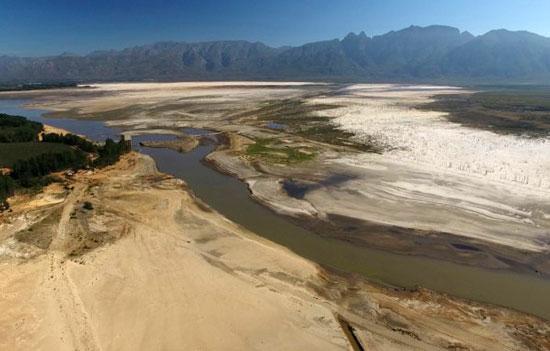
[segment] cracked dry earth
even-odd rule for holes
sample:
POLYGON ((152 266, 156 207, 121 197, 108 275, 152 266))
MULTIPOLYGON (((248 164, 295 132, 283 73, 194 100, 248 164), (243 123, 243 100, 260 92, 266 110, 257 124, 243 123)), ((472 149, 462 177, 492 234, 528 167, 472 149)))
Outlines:
POLYGON ((357 277, 345 276, 323 269, 283 248, 256 236, 224 218, 196 199, 183 182, 157 172, 152 159, 132 152, 114 166, 100 171, 78 174, 64 188, 53 184, 38 196, 14 199, 13 211, 0 216, 0 312, 0 350, 241 350, 245 349, 280 350, 348 350, 355 346, 342 327, 348 326, 363 349, 371 350, 550 350, 550 324, 540 319, 500 308, 467 302, 424 290, 400 291, 371 284, 357 277))

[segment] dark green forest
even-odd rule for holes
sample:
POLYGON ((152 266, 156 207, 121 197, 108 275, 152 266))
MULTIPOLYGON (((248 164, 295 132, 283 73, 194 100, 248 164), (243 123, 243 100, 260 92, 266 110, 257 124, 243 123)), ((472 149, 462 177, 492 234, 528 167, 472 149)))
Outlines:
POLYGON ((70 88, 77 87, 77 84, 73 82, 56 82, 54 83, 44 83, 22 84, 4 84, 0 85, 0 91, 19 91, 38 90, 51 89, 70 88))
POLYGON ((13 116, 4 114, 0 114, 0 143, 26 142, 38 140, 38 134, 42 131, 43 127, 41 123, 30 121, 23 117, 19 116, 13 116))
POLYGON ((0 167, 12 169, 14 165, 17 161, 37 156, 46 153, 59 153, 73 150, 70 146, 62 144, 39 142, 16 142, 14 143, 0 143, 0 167))
POLYGON ((74 146, 85 152, 92 153, 97 152, 97 146, 93 143, 83 138, 73 134, 62 135, 54 133, 50 133, 42 135, 42 141, 45 142, 56 143, 74 146))
POLYGON ((49 174, 69 169, 74 170, 97 167, 104 167, 116 163, 121 155, 129 151, 129 147, 122 138, 118 143, 109 138, 102 144, 95 144, 86 139, 74 134, 63 135, 52 133, 40 135, 43 130, 43 124, 31 121, 23 117, 0 114, 0 167, 6 168, 10 171, 0 175, 0 210, 6 210, 9 206, 7 199, 19 189, 40 188, 56 180, 49 174))

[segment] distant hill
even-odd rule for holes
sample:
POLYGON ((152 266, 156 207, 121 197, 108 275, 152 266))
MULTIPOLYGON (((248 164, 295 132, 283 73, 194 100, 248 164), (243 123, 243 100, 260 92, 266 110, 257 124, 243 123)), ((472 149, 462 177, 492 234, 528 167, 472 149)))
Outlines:
POLYGON ((314 80, 375 81, 490 83, 550 83, 550 38, 523 31, 496 30, 477 37, 448 26, 432 26, 424 27, 412 26, 406 29, 372 37, 351 33, 341 40, 333 40, 311 43, 296 47, 273 48, 257 42, 237 41, 220 41, 196 43, 164 42, 114 51, 98 51, 82 56, 67 53, 57 56, 33 58, 0 56, 0 83, 24 83, 70 81, 86 82, 97 81, 129 81, 220 80, 225 79, 314 80))

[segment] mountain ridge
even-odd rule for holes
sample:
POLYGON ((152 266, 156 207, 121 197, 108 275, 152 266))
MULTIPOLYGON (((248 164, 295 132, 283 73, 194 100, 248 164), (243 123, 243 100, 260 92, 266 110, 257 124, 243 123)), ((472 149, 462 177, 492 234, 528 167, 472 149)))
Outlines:
POLYGON ((100 81, 132 81, 219 80, 252 79, 281 80, 289 79, 343 81, 457 82, 474 83, 550 83, 550 38, 525 31, 494 30, 477 36, 450 26, 434 25, 425 27, 413 26, 371 37, 362 32, 358 34, 350 33, 343 38, 307 43, 301 46, 274 48, 257 41, 231 40, 199 42, 188 42, 166 41, 116 50, 93 51, 85 55, 76 55, 68 52, 58 55, 43 57, 0 56, 0 83, 17 83, 67 81, 85 82, 100 81))

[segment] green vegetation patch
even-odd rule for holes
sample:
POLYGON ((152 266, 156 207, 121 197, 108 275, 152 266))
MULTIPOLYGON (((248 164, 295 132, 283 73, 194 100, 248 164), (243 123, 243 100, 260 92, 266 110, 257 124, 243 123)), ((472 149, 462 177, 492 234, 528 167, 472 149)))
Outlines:
POLYGON ((122 139, 118 142, 113 141, 112 139, 108 138, 104 145, 100 146, 97 151, 98 157, 93 163, 93 167, 104 167, 116 163, 119 159, 121 155, 126 153, 130 151, 130 145, 128 144, 122 139))
POLYGON ((248 146, 246 152, 247 155, 260 158, 267 161, 281 163, 294 163, 306 161, 314 159, 316 155, 314 152, 306 148, 293 147, 287 146, 275 139, 269 138, 261 138, 255 140, 255 143, 248 146))
POLYGON ((306 138, 317 141, 334 145, 349 147, 366 152, 379 153, 383 152, 383 148, 375 142, 363 143, 356 142, 352 139, 354 135, 353 133, 342 130, 331 124, 326 124, 324 125, 320 125, 303 128, 297 131, 297 134, 306 138))
POLYGON ((17 181, 19 185, 26 188, 38 186, 42 186, 49 183, 46 176, 53 172, 64 170, 69 168, 78 169, 85 167, 88 163, 88 159, 85 153, 77 149, 69 148, 67 150, 54 152, 48 152, 24 159, 20 159, 14 162, 12 171, 10 175, 13 179, 17 181))
POLYGON ((93 143, 79 136, 72 134, 67 134, 63 135, 54 133, 50 133, 42 135, 42 141, 46 143, 52 143, 63 144, 67 145, 74 146, 83 151, 90 153, 97 152, 97 146, 93 143))
POLYGON ((41 123, 30 121, 23 117, 19 116, 13 116, 5 114, 0 114, 0 143, 26 142, 38 140, 38 134, 43 130, 43 126, 41 123))
POLYGON ((289 125, 306 122, 325 122, 330 119, 327 117, 321 116, 314 114, 323 111, 338 108, 338 105, 324 104, 307 104, 305 101, 296 99, 285 99, 281 100, 278 100, 266 102, 258 109, 252 112, 254 115, 263 120, 270 120, 289 125))
POLYGON ((23 84, 16 84, 0 85, 0 91, 22 91, 33 90, 54 89, 74 87, 77 87, 77 84, 73 82, 59 82, 57 83, 45 83, 23 84))
POLYGON ((332 123, 330 117, 319 115, 320 112, 340 107, 340 106, 332 104, 307 104, 305 101, 297 99, 286 99, 266 102, 261 107, 254 111, 247 113, 255 116, 262 121, 267 121, 285 126, 285 131, 302 137, 311 140, 339 146, 343 146, 366 152, 382 153, 382 147, 373 142, 364 143, 355 141, 353 139, 354 134, 340 129, 332 123))
POLYGON ((7 202, 7 198, 13 195, 15 191, 15 183, 11 178, 11 177, 3 175, 0 175, 0 211, 7 209, 9 206, 7 202))
POLYGON ((483 93, 477 94, 472 97, 472 100, 480 104, 485 108, 504 111, 521 112, 519 113, 528 112, 545 112, 550 113, 550 94, 545 94, 527 93, 523 92, 521 93, 504 93, 500 94, 490 93, 483 93))
POLYGON ((17 161, 23 160, 27 160, 34 157, 49 153, 72 152, 73 149, 67 145, 55 143, 37 142, 18 142, 16 143, 0 143, 0 167, 5 167, 12 168, 17 161))
POLYGON ((421 108, 449 112, 448 119, 453 122, 459 123, 466 126, 491 131, 502 134, 538 136, 550 136, 550 90, 546 88, 533 88, 531 89, 505 89, 490 91, 485 91, 472 94, 464 94, 439 96, 435 102, 421 106, 421 108))
POLYGON ((108 138, 103 145, 95 144, 79 136, 72 134, 61 135, 57 134, 44 134, 40 143, 37 136, 43 131, 43 124, 30 121, 23 117, 0 114, 0 168, 10 168, 9 172, 0 174, 0 211, 7 209, 9 205, 7 199, 17 191, 37 190, 55 180, 51 173, 69 169, 77 170, 88 167, 102 167, 116 163, 122 155, 130 150, 130 144, 122 138, 118 143, 108 138))

